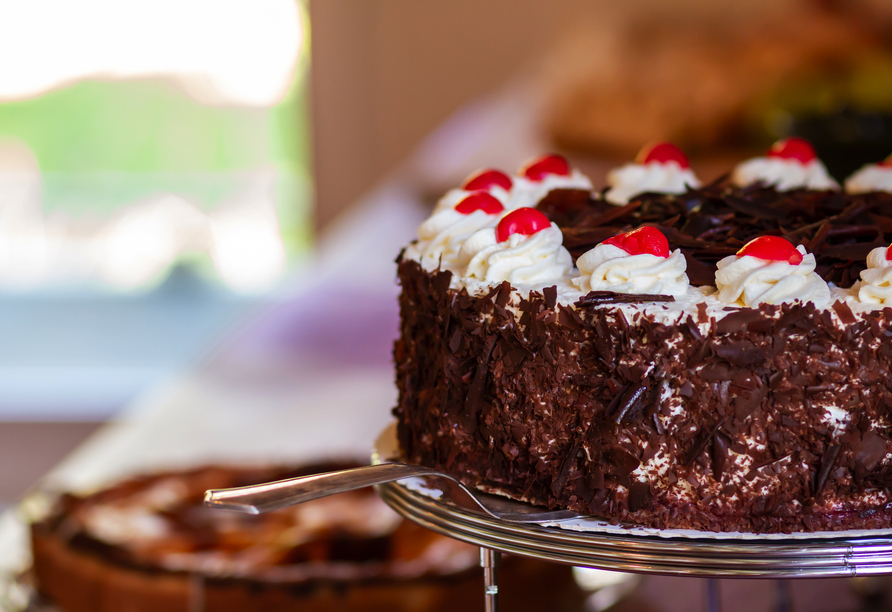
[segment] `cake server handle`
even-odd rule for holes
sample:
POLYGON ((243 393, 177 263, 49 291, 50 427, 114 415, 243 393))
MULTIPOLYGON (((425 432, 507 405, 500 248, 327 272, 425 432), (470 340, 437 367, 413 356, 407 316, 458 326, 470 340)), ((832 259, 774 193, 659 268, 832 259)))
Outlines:
POLYGON ((415 465, 394 462, 367 466, 345 470, 293 478, 269 483, 226 489, 214 489, 206 491, 204 499, 205 505, 217 508, 234 510, 254 514, 264 513, 324 497, 357 489, 402 479, 426 475, 442 475, 435 470, 415 465))

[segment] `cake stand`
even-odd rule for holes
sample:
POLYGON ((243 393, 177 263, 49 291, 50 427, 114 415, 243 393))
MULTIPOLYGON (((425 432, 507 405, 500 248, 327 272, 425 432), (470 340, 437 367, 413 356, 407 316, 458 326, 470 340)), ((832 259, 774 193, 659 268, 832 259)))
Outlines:
MULTIPOLYGON (((553 527, 505 522, 452 505, 397 482, 378 485, 378 491, 383 500, 403 517, 440 534, 479 546, 484 571, 486 612, 496 612, 498 604, 497 570, 501 552, 576 566, 635 573, 714 578, 798 578, 867 576, 892 573, 892 536, 854 536, 772 539, 755 537, 731 539, 717 539, 706 534, 702 537, 668 537, 664 535, 615 532, 579 532, 553 527)), ((719 608, 717 582, 710 579, 707 583, 707 611, 717 612, 719 608)), ((778 610, 789 610, 789 599, 783 586, 778 591, 778 610)))

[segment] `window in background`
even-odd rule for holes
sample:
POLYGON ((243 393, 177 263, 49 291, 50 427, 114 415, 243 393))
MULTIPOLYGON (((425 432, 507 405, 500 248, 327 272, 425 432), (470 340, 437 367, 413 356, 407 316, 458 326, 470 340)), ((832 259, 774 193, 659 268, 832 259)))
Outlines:
POLYGON ((305 79, 309 57, 309 26, 302 3, 292 0, 162 0, 123 2, 115 0, 34 0, 0 4, 0 91, 0 336, 0 416, 81 418, 103 416, 145 388, 194 360, 218 333, 286 272, 288 262, 304 254, 310 241, 311 190, 305 79))
POLYGON ((251 290, 266 288, 284 272, 287 252, 298 253, 307 241, 309 187, 303 79, 306 63, 306 33, 300 5, 291 0, 249 1, 169 0, 121 3, 114 0, 36 0, 0 5, 0 57, 16 59, 0 63, 0 182, 8 186, 0 197, 0 286, 52 285, 88 281, 123 289, 141 288, 160 280, 174 264, 186 261, 208 271, 234 290, 251 290))

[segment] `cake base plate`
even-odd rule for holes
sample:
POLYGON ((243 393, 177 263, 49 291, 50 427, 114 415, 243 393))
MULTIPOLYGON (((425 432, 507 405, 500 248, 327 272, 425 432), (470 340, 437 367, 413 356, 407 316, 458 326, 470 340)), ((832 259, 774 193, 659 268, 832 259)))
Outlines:
MULTIPOLYGON (((405 518, 438 533, 491 550, 579 566, 618 571, 681 576, 775 578, 851 577, 892 573, 892 531, 834 532, 787 534, 719 534, 686 530, 643 530, 618 526, 607 529, 579 531, 553 526, 501 522, 487 515, 462 509, 436 498, 436 491, 426 490, 413 482, 394 482, 377 486, 378 492, 388 505, 405 518)), ((391 425, 380 435, 372 459, 374 463, 396 458, 395 430, 391 425)))

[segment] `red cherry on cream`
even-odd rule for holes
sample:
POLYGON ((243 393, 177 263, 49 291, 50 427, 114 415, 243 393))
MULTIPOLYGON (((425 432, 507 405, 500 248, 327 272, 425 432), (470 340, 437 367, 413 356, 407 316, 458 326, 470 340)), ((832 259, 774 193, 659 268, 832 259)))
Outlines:
POLYGON ((527 163, 520 171, 520 175, 525 177, 530 180, 537 182, 542 182, 548 175, 569 176, 571 173, 571 169, 567 160, 563 157, 559 155, 551 155, 535 159, 527 163))
POLYGON ((887 247, 886 256, 887 261, 892 261, 892 245, 891 243, 889 247, 887 247))
POLYGON ((889 155, 889 156, 877 164, 878 166, 883 167, 892 167, 892 155, 889 155))
POLYGON ((551 224, 547 217, 541 212, 532 208, 525 207, 519 208, 507 214, 501 219, 496 228, 496 238, 498 242, 503 242, 508 240, 512 234, 532 235, 544 229, 550 228, 551 224))
POLYGON ((676 162, 682 169, 686 169, 690 167, 689 161, 685 154, 676 146, 667 142, 658 142, 653 144, 646 146, 641 150, 636 158, 636 162, 640 164, 657 163, 664 164, 671 161, 676 162))
POLYGON ((817 158, 815 151, 811 144, 807 140, 797 137, 793 137, 776 141, 769 150, 766 156, 789 160, 795 160, 803 164, 809 163, 817 158))
POLYGON ((777 236, 762 236, 752 240, 742 247, 736 254, 739 257, 750 256, 771 261, 782 261, 794 265, 799 265, 803 258, 801 253, 796 249, 792 243, 781 237, 777 236))
POLYGON ((465 182, 462 186, 462 189, 470 191, 483 190, 488 190, 497 186, 509 191, 513 184, 512 179, 506 174, 498 170, 492 169, 485 169, 476 172, 467 178, 465 182))
POLYGON ((465 215, 469 215, 478 210, 481 210, 488 214, 496 214, 503 211, 504 207, 500 201, 489 193, 485 191, 477 191, 467 196, 463 199, 455 206, 455 210, 461 214, 465 215))
POLYGON ((604 241, 603 244, 609 244, 622 249, 631 255, 650 254, 660 257, 665 258, 669 256, 669 245, 665 236, 656 228, 649 226, 644 226, 626 233, 622 233, 615 236, 604 241))

